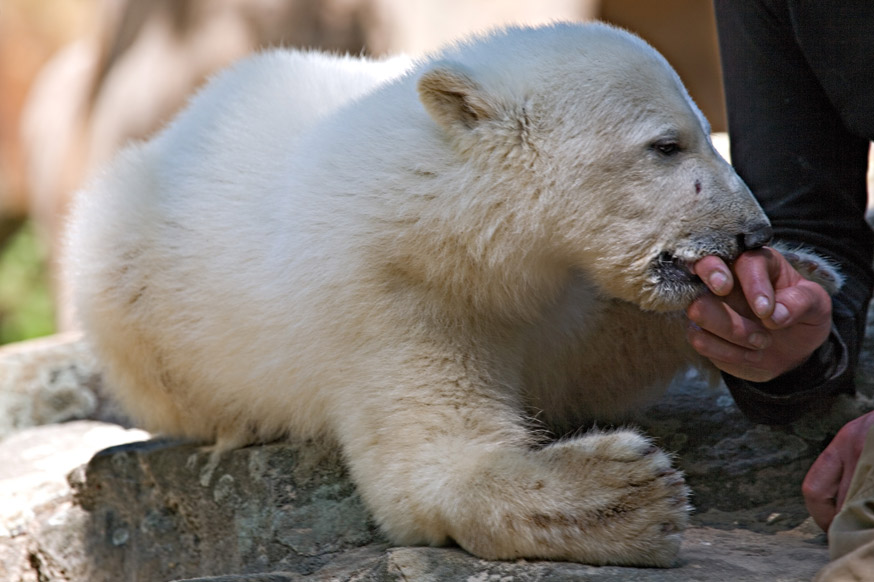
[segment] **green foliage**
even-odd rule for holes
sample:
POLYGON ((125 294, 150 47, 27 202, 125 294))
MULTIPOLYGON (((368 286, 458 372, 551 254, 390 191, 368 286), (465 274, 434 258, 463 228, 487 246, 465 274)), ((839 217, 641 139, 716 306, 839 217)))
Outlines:
POLYGON ((0 344, 12 342, 50 334, 54 332, 54 310, 48 263, 48 251, 39 239, 30 223, 26 223, 6 243, 0 250, 0 344))

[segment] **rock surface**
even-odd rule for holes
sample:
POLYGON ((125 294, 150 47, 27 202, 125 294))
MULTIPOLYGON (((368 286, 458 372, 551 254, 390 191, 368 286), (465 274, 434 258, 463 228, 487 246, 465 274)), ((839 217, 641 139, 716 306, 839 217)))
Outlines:
MULTIPOLYGON (((391 548, 375 528, 346 474, 335 449, 311 442, 271 444, 234 451, 212 465, 209 454, 191 446, 157 439, 105 449, 70 474, 67 488, 56 488, 51 499, 35 505, 28 516, 18 516, 0 539, 0 564, 18 580, 214 580, 535 580, 638 581, 747 580, 809 580, 828 558, 822 532, 808 525, 786 530, 787 520, 772 520, 776 535, 757 532, 727 522, 735 515, 727 511, 716 526, 697 525, 687 532, 678 567, 670 570, 600 567, 548 562, 487 562, 453 548, 391 548), (222 573, 249 573, 247 578, 233 578, 222 573)), ((0 459, 26 440, 32 443, 26 450, 39 450, 59 441, 59 426, 46 426, 26 431, 0 444, 0 459)), ((103 431, 114 441, 145 437, 92 421, 67 424, 68 438, 103 431)))
POLYGON ((679 565, 671 569, 642 569, 531 561, 483 562, 457 548, 391 547, 372 523, 342 465, 337 450, 319 442, 290 442, 251 447, 226 454, 216 460, 194 445, 148 438, 148 434, 93 420, 53 424, 70 418, 101 419, 111 408, 100 397, 99 378, 86 351, 74 337, 0 351, 0 393, 11 391, 12 410, 0 409, 3 425, 18 429, 0 442, 0 570, 9 581, 149 581, 198 580, 210 582, 328 580, 471 580, 691 581, 695 580, 808 581, 827 561, 826 537, 807 517, 798 488, 808 466, 843 422, 870 408, 874 373, 863 367, 859 374, 863 394, 781 428, 760 427, 744 420, 724 388, 710 390, 694 372, 677 382, 666 396, 636 421, 666 449, 674 451, 692 489, 696 511, 682 547, 679 565), (66 373, 70 381, 55 383, 66 373))
POLYGON ((0 347, 0 439, 22 428, 71 420, 91 418, 123 423, 123 415, 115 404, 104 396, 99 370, 95 359, 76 333, 67 333, 0 347))

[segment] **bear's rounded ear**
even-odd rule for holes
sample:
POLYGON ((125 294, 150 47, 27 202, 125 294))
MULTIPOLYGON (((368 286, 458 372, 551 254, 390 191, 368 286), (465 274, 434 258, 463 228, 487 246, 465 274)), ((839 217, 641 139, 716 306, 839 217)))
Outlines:
POLYGON ((418 91, 420 99, 430 116, 442 127, 448 130, 471 129, 482 121, 495 117, 496 108, 485 91, 465 70, 461 65, 454 63, 440 62, 424 73, 418 82, 418 91))

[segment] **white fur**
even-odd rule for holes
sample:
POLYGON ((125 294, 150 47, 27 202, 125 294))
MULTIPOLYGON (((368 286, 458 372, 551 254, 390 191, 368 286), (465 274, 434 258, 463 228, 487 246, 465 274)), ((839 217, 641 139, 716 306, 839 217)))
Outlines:
POLYGON ((679 313, 701 287, 658 275, 659 256, 690 262, 706 254, 737 255, 737 235, 767 220, 742 183, 709 142, 709 127, 666 62, 637 37, 606 26, 563 24, 535 29, 513 28, 451 47, 423 62, 375 61, 282 51, 253 56, 213 80, 176 121, 152 140, 124 151, 102 177, 78 197, 70 234, 69 263, 80 319, 104 361, 113 387, 132 413, 153 431, 213 441, 222 449, 288 435, 337 439, 364 498, 388 536, 397 543, 444 543, 451 538, 478 556, 489 558, 538 557, 600 563, 667 565, 674 560, 686 518, 686 489, 666 456, 634 432, 592 433, 542 447, 534 419, 567 430, 584 418, 613 417, 649 398, 692 359, 679 313), (654 146, 674 140, 683 149, 665 155, 654 146))

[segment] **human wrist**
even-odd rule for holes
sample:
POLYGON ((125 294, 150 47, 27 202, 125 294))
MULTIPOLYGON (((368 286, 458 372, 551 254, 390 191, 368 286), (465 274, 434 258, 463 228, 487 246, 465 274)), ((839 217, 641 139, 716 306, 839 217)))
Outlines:
POLYGON ((799 366, 767 382, 753 382, 722 373, 723 378, 737 405, 747 418, 760 424, 786 424, 795 420, 815 404, 847 390, 845 378, 849 366, 848 359, 849 350, 834 326, 826 341, 818 348, 799 366))

